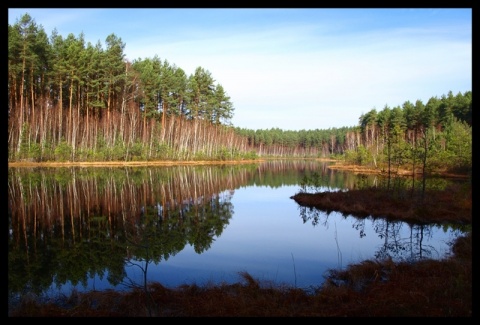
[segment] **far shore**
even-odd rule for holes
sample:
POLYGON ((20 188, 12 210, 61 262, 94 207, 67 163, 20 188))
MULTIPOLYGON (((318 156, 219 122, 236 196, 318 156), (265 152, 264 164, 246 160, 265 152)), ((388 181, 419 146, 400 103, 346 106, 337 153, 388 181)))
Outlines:
MULTIPOLYGON (((44 162, 22 161, 8 162, 8 167, 17 168, 52 167, 56 168, 61 167, 133 167, 164 166, 193 165, 220 165, 247 164, 263 162, 267 160, 274 160, 279 158, 264 158, 260 159, 248 160, 210 161, 206 160, 198 161, 177 161, 169 160, 147 161, 106 161, 84 162, 73 162, 69 161, 63 162, 57 162, 53 161, 44 162)), ((336 162, 328 166, 328 168, 339 170, 344 170, 352 172, 356 174, 385 174, 385 171, 378 168, 369 167, 351 164, 345 164, 338 160, 327 158, 280 158, 283 159, 304 159, 321 161, 326 162, 336 162)), ((455 178, 468 178, 469 175, 449 173, 447 172, 436 173, 442 177, 455 178)), ((400 169, 392 172, 392 175, 403 176, 412 176, 412 170, 400 169)), ((421 174, 418 169, 416 174, 421 174)))
POLYGON ((136 166, 165 166, 188 165, 210 165, 254 163, 264 161, 262 160, 239 160, 237 161, 115 161, 81 162, 30 162, 26 161, 14 162, 9 162, 7 167, 76 167, 74 166, 83 167, 113 167, 136 166))
MULTIPOLYGON (((243 160, 215 161, 216 160, 208 161, 177 161, 169 160, 147 161, 106 161, 84 162, 73 162, 69 161, 63 162, 56 162, 54 161, 44 162, 20 161, 8 162, 8 167, 72 167, 76 166, 83 167, 113 167, 136 166, 164 166, 187 165, 211 165, 234 164, 243 164, 263 162, 271 158, 267 158, 265 159, 243 160)), ((298 159, 311 159, 321 161, 336 161, 331 159, 315 158, 295 158, 298 159)))

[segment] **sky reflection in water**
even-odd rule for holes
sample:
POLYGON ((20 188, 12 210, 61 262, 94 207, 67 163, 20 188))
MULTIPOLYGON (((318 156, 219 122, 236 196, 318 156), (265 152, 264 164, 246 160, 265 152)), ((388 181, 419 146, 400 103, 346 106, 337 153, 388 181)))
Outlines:
MULTIPOLYGON (((181 252, 158 264, 150 263, 148 267, 148 281, 157 281, 168 287, 196 283, 200 285, 207 283, 235 282, 242 281, 238 273, 245 271, 258 280, 306 288, 322 284, 327 270, 334 268, 344 268, 351 264, 374 258, 375 254, 385 246, 386 239, 379 236, 373 227, 386 222, 382 220, 365 219, 363 227, 365 237, 355 227, 360 221, 352 216, 344 217, 339 213, 333 212, 328 216, 322 212, 320 222, 314 226, 310 220, 303 222, 298 204, 290 197, 299 191, 299 187, 290 185, 274 188, 267 186, 250 186, 236 189, 231 200, 233 207, 233 216, 221 235, 215 239, 210 248, 198 255, 189 244, 181 252)), ((428 226, 428 230, 423 236, 422 247, 427 249, 433 258, 443 258, 449 251, 448 242, 454 239, 458 234, 451 230, 445 231, 437 226, 428 226)), ((388 226, 398 231, 396 240, 406 244, 412 241, 411 227, 405 223, 392 223, 388 226)), ((85 288, 75 287, 80 291, 86 290, 112 288, 104 276, 103 280, 95 276, 85 288)), ((137 267, 125 267, 129 277, 138 284, 142 283, 142 271, 137 267)), ((406 251, 400 251, 402 258, 409 258, 408 247, 406 251)), ((146 262, 140 261, 139 263, 144 266, 146 262)), ((62 290, 69 289, 67 285, 62 290)))

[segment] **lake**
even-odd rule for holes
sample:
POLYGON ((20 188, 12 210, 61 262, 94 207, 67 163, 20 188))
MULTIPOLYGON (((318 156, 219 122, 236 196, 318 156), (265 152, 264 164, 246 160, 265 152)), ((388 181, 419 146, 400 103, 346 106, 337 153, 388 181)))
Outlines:
POLYGON ((32 292, 38 295, 68 294, 73 290, 82 291, 112 289, 124 290, 150 282, 159 282, 168 288, 184 284, 210 284, 242 282, 239 272, 247 272, 259 281, 309 290, 321 285, 329 269, 341 269, 364 260, 391 258, 396 261, 414 261, 425 258, 441 259, 448 255, 451 242, 464 233, 461 228, 444 225, 417 225, 369 218, 361 219, 335 212, 329 214, 300 206, 290 197, 299 192, 303 178, 315 173, 320 181, 315 190, 324 191, 348 190, 361 185, 378 183, 378 176, 361 176, 348 172, 329 169, 328 163, 314 160, 298 160, 266 161, 252 164, 156 167, 118 167, 8 168, 8 278, 9 298, 32 292))

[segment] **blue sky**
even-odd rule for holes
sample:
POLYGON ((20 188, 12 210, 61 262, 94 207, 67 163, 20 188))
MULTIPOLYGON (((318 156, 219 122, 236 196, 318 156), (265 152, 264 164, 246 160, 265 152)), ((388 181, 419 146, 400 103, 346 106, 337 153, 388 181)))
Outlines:
POLYGON ((391 108, 402 104, 408 100, 414 103, 418 98, 425 103, 433 96, 441 97, 451 91, 455 94, 472 90, 472 8, 392 9, 278 9, 230 9, 112 8, 100 9, 8 8, 8 23, 12 25, 25 13, 29 13, 38 25, 42 25, 49 37, 54 27, 63 36, 84 33, 86 42, 105 44, 106 37, 112 32, 126 44, 124 52, 129 60, 159 57, 183 69, 189 76, 199 66, 209 71, 217 83, 223 86, 234 107, 233 125, 249 129, 261 129, 306 130, 335 128, 358 125, 359 117, 374 108, 380 111, 387 105, 391 108))

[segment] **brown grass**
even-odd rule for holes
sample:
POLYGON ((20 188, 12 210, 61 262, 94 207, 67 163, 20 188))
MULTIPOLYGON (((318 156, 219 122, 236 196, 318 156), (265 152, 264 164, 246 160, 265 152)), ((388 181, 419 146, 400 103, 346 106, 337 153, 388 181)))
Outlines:
POLYGON ((456 185, 443 190, 432 190, 426 191, 423 198, 420 192, 411 193, 407 191, 401 192, 396 192, 372 188, 333 192, 309 193, 299 193, 291 197, 300 205, 304 206, 313 207, 326 212, 337 211, 341 212, 345 215, 353 215, 357 217, 364 217, 371 216, 375 218, 384 218, 396 221, 423 223, 437 223, 470 224, 472 220, 472 198, 471 187, 464 189, 456 185))
MULTIPOLYGON (((342 170, 346 170, 355 174, 366 174, 364 175, 373 174, 387 174, 387 167, 385 166, 371 167, 353 164, 349 164, 336 160, 335 163, 328 166, 329 169, 342 170)), ((449 171, 445 169, 436 169, 435 171, 430 173, 431 176, 436 175, 441 177, 450 178, 458 178, 465 179, 471 176, 466 173, 457 173, 449 171)), ((412 176, 413 172, 410 167, 404 166, 397 169, 393 169, 391 172, 392 175, 403 176, 412 176)), ((415 175, 422 175, 422 171, 421 167, 417 167, 415 171, 415 175)))

